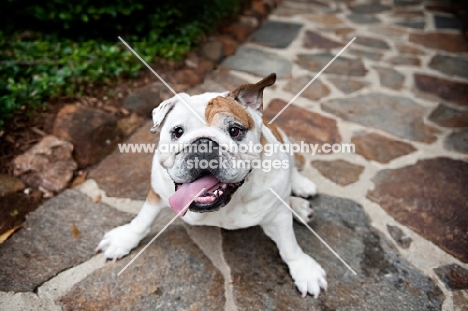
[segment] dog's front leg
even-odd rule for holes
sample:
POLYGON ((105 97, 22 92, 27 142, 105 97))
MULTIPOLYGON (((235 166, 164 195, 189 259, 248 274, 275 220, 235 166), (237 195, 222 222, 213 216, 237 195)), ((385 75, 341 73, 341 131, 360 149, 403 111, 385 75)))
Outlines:
POLYGON ((106 233, 96 249, 98 251, 103 251, 107 259, 117 260, 130 253, 131 250, 136 247, 145 236, 149 233, 151 225, 160 212, 162 208, 166 206, 158 195, 151 189, 142 208, 136 217, 129 223, 115 228, 106 233))
POLYGON ((292 277, 296 286, 304 298, 308 293, 317 298, 320 292, 320 288, 326 290, 327 284, 325 279, 326 273, 316 261, 308 255, 304 253, 298 244, 293 230, 292 221, 292 213, 282 207, 284 210, 275 215, 273 219, 269 219, 261 225, 266 235, 270 237, 276 244, 279 250, 280 255, 283 260, 288 266, 292 277))

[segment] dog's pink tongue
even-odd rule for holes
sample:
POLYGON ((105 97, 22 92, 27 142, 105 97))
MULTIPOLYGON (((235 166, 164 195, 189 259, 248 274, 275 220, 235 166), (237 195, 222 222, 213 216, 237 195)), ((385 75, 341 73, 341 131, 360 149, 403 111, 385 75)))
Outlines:
POLYGON ((174 212, 178 213, 188 204, 195 199, 195 196, 204 188, 207 190, 213 187, 220 182, 217 178, 212 175, 208 175, 198 179, 191 183, 185 183, 180 186, 177 190, 169 199, 169 203, 174 212))

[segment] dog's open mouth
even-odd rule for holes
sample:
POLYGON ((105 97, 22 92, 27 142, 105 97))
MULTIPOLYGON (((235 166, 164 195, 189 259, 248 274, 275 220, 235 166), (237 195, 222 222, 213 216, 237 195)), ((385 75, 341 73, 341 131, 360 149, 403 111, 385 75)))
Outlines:
POLYGON ((232 194, 242 185, 244 181, 233 183, 225 183, 221 182, 214 176, 210 174, 202 175, 190 183, 175 183, 175 188, 176 192, 169 198, 169 202, 172 209, 178 214, 187 204, 193 200, 189 207, 189 210, 195 212, 210 212, 219 210, 222 207, 229 203, 232 194), (203 189, 207 189, 197 197, 193 199, 203 189))

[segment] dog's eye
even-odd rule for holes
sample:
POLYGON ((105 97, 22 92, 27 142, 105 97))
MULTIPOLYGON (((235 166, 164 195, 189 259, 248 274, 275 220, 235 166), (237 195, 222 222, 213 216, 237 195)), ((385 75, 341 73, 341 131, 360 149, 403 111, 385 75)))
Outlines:
POLYGON ((241 129, 238 127, 234 127, 234 126, 229 128, 229 133, 232 138, 236 138, 240 136, 241 132, 241 129))
POLYGON ((179 138, 183 135, 184 131, 182 127, 176 127, 173 131, 173 136, 178 139, 179 138))

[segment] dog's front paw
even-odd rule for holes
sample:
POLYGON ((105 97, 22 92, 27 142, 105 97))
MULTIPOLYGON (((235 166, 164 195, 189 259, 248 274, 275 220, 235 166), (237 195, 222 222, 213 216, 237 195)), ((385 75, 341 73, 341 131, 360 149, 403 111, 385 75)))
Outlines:
POLYGON ((107 259, 116 260, 121 258, 129 254, 132 249, 136 247, 139 243, 145 236, 144 234, 138 233, 132 230, 129 223, 115 228, 106 233, 96 249, 96 251, 102 251, 107 259))
POLYGON ((290 272, 296 286, 304 298, 308 293, 314 296, 314 298, 318 298, 321 288, 326 291, 327 287, 327 281, 325 280, 326 274, 325 270, 313 259, 309 255, 303 254, 298 260, 292 261, 289 265, 290 272))
POLYGON ((311 197, 316 195, 317 191, 317 187, 316 186, 312 181, 298 173, 297 175, 293 177, 292 182, 292 191, 294 195, 305 198, 311 197))
POLYGON ((302 222, 296 217, 299 216, 303 221, 308 222, 312 219, 313 213, 310 203, 308 200, 298 197, 290 197, 290 205, 293 210, 294 210, 295 214, 293 214, 297 221, 298 220, 302 225, 302 222))

